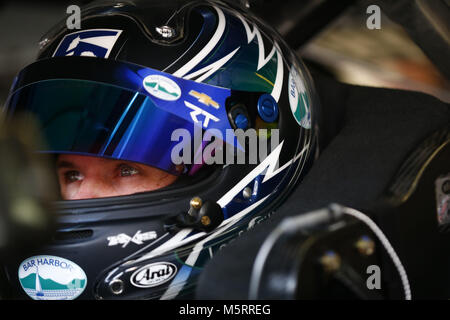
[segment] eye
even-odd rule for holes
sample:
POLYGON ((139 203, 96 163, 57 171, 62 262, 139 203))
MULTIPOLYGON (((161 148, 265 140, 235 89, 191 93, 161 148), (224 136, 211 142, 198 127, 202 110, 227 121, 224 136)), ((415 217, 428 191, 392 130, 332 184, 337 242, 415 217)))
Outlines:
POLYGON ((120 176, 122 177, 126 177, 135 175, 139 173, 139 171, 135 168, 125 164, 121 164, 119 168, 120 172, 120 176))
POLYGON ((75 170, 71 170, 64 173, 64 177, 66 182, 69 183, 79 181, 83 179, 84 178, 83 176, 80 172, 75 170))

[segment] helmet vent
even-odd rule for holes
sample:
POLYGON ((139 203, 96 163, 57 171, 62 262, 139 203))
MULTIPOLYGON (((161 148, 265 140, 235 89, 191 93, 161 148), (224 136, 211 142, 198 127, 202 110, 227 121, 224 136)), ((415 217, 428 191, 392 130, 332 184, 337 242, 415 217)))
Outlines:
POLYGON ((93 231, 88 229, 86 230, 81 230, 65 232, 57 232, 54 236, 54 240, 59 241, 84 240, 83 239, 89 238, 93 235, 93 231))

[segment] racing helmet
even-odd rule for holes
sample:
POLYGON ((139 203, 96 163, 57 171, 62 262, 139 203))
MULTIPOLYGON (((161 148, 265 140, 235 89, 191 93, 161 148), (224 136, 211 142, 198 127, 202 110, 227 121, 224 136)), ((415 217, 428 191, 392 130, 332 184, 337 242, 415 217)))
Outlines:
POLYGON ((35 116, 48 145, 38 152, 54 154, 74 154, 132 161, 152 166, 178 176, 176 183, 158 190, 114 197, 56 201, 53 207, 58 221, 58 229, 49 244, 35 252, 8 262, 6 267, 14 299, 167 299, 192 297, 197 279, 203 267, 217 252, 242 233, 270 216, 312 165, 317 152, 319 106, 309 74, 302 63, 276 32, 237 4, 218 1, 134 1, 96 2, 82 8, 80 29, 69 29, 65 19, 41 39, 37 60, 23 69, 15 78, 4 112, 7 120, 24 111, 35 116))

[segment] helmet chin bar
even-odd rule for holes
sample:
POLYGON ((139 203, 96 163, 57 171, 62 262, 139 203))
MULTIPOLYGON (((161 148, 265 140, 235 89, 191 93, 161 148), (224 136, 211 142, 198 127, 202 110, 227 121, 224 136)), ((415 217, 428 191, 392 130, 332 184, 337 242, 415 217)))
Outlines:
MULTIPOLYGON (((110 267, 103 275, 97 283, 95 287, 95 298, 100 299, 150 299, 162 296, 168 289, 172 279, 178 271, 175 265, 171 263, 171 252, 166 253, 166 255, 150 255, 146 256, 144 252, 137 252, 125 259, 118 265, 110 267), (141 258, 134 256, 141 253, 141 258)), ((167 232, 161 239, 184 228, 190 228, 202 232, 210 232, 219 226, 224 221, 224 215, 222 209, 216 202, 208 200, 204 201, 199 197, 193 197, 190 201, 190 206, 188 211, 180 213, 166 222, 165 227, 167 232)), ((189 246, 177 252, 179 258, 183 259, 192 253, 193 248, 189 246)), ((181 283, 182 286, 186 284, 181 283)))

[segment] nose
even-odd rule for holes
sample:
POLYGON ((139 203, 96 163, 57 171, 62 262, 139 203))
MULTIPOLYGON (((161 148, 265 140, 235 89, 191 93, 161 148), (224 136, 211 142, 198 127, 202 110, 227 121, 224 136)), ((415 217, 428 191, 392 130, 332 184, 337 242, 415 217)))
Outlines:
POLYGON ((89 178, 83 180, 78 189, 77 192, 72 199, 74 200, 94 198, 99 198, 113 196, 115 195, 114 189, 112 185, 103 179, 95 178, 89 178))

